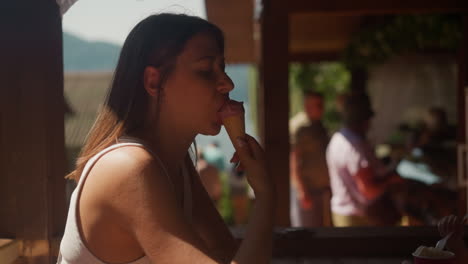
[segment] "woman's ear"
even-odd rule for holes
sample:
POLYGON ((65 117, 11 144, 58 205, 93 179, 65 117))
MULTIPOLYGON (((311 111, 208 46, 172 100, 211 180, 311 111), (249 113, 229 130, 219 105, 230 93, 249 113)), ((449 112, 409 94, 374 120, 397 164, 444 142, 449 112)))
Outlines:
POLYGON ((160 71, 158 68, 151 66, 147 66, 144 71, 143 81, 144 87, 148 94, 153 97, 157 95, 158 93, 158 88, 160 80, 160 71))

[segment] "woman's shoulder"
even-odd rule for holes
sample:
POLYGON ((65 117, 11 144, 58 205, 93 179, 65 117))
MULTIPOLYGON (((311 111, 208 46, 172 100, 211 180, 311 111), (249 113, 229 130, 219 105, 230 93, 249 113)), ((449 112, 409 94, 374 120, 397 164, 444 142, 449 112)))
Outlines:
MULTIPOLYGON (((110 171, 114 175, 120 175, 124 176, 130 174, 134 174, 151 168, 156 169, 160 167, 159 164, 153 155, 143 148, 138 146, 128 146, 124 147, 121 147, 111 151, 100 158, 99 161, 94 165, 100 170, 104 170, 104 172, 110 171)), ((115 179, 115 176, 111 177, 115 179)))
POLYGON ((147 182, 144 178, 152 178, 156 179, 165 177, 165 171, 153 155, 143 148, 136 146, 128 146, 116 149, 107 153, 98 160, 90 173, 88 181, 94 182, 91 184, 97 187, 105 197, 114 197, 114 193, 125 199, 125 196, 132 194, 131 190, 136 190, 146 187, 140 182, 147 182))

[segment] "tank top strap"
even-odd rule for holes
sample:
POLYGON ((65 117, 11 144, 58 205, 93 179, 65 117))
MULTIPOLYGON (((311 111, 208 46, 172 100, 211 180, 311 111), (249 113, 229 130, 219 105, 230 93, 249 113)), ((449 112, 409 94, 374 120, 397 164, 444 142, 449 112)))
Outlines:
MULTIPOLYGON (((183 201, 183 207, 184 215, 187 221, 192 222, 192 210, 193 206, 192 197, 192 190, 191 185, 192 187, 191 175, 189 172, 187 165, 184 160, 181 167, 181 171, 183 179, 184 188, 183 201)), ((172 185, 174 193, 176 192, 175 186, 168 172, 163 163, 160 159, 147 145, 143 140, 133 137, 127 136, 123 136, 118 139, 118 142, 125 143, 123 142, 137 144, 145 149, 158 161, 172 185)))
MULTIPOLYGON (((133 146, 144 147, 141 143, 131 142, 124 142, 120 143, 114 144, 108 147, 101 151, 90 159, 86 164, 82 172, 81 177, 80 177, 76 188, 79 190, 81 189, 81 186, 85 180, 89 173, 89 172, 97 161, 98 160, 104 155, 109 152, 115 149, 126 146, 133 146)), ((163 169, 165 170, 164 166, 163 169)), ((167 171, 166 174, 167 176, 167 171)))

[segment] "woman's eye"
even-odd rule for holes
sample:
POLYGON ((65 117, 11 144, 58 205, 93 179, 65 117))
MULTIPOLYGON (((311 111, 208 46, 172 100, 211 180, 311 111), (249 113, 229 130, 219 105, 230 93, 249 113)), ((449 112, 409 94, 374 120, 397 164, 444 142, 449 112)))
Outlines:
POLYGON ((214 76, 214 71, 212 70, 200 70, 202 71, 198 71, 198 74, 202 77, 206 79, 212 79, 214 76))

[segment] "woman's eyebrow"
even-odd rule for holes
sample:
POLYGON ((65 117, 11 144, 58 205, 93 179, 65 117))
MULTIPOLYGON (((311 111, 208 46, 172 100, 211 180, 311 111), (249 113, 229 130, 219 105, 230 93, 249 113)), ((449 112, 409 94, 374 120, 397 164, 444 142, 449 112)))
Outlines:
POLYGON ((216 56, 207 55, 205 56, 200 57, 195 60, 196 62, 204 60, 212 60, 212 61, 216 60, 216 56))

